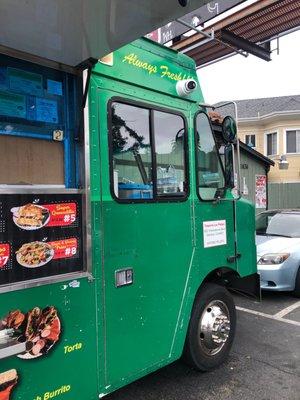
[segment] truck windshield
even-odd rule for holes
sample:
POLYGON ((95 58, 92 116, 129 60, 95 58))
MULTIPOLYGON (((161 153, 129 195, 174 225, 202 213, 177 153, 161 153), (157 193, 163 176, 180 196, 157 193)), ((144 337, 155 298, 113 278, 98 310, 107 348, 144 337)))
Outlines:
POLYGON ((300 237, 300 214, 292 212, 275 212, 271 212, 263 213, 257 216, 256 223, 256 231, 257 235, 279 236, 286 237, 300 237))
POLYGON ((225 186, 224 174, 215 140, 213 134, 208 117, 204 112, 200 112, 196 117, 196 150, 197 172, 198 185, 199 195, 202 200, 214 200, 217 190, 225 186))

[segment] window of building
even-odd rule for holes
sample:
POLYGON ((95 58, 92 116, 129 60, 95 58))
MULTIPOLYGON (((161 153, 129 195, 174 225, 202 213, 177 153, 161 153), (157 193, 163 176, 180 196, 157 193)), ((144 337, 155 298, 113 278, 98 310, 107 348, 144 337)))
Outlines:
POLYGON ((300 130, 290 130, 286 131, 286 152, 289 153, 300 153, 300 130))
POLYGON ((113 193, 116 198, 127 201, 153 200, 165 197, 184 197, 186 193, 185 130, 184 119, 179 115, 164 111, 160 111, 149 108, 118 102, 112 102, 110 109, 110 136, 112 156, 113 176, 113 193))
POLYGON ((270 133, 266 134, 266 154, 267 156, 276 155, 277 153, 277 134, 275 131, 274 133, 270 133))
POLYGON ((199 195, 202 200, 213 200, 218 190, 219 189, 225 186, 224 174, 219 153, 207 115, 201 111, 196 118, 196 157, 197 179, 199 195))
POLYGON ((250 135, 245 135, 245 142, 249 147, 254 148, 256 147, 256 138, 255 134, 248 134, 250 135))

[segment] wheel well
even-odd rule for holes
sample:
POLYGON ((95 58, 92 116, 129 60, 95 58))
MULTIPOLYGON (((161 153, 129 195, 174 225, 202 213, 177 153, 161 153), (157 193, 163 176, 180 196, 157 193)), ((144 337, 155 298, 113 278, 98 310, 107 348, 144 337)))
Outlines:
POLYGON ((210 272, 205 278, 198 289, 197 294, 207 282, 214 283, 225 287, 234 291, 240 292, 246 295, 259 299, 261 298, 260 283, 260 279, 258 274, 256 273, 242 277, 240 276, 238 272, 229 268, 225 267, 220 267, 210 272))
POLYGON ((235 279, 240 277, 237 271, 231 269, 226 267, 222 267, 216 269, 212 271, 206 276, 201 285, 201 286, 206 283, 209 282, 218 284, 224 286, 228 286, 233 278, 235 278, 235 279))

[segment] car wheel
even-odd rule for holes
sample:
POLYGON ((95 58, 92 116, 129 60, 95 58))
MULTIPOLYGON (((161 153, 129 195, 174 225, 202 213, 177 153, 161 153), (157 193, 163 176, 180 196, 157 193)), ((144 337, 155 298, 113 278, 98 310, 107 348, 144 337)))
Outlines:
POLYGON ((293 292, 294 296, 299 297, 300 297, 300 266, 299 268, 296 276, 295 283, 295 288, 293 292))
POLYGON ((183 359, 191 366, 201 371, 209 371, 214 369, 221 365, 227 357, 229 353, 234 339, 236 324, 236 312, 234 303, 232 297, 226 289, 219 285, 211 283, 207 283, 200 292, 197 297, 194 304, 185 344, 183 359))

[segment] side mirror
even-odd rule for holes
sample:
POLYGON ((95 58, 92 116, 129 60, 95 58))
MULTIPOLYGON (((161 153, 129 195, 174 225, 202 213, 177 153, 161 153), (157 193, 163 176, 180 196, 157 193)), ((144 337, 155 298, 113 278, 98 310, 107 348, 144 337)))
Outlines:
POLYGON ((225 171, 225 187, 228 188, 232 189, 235 187, 234 170, 234 158, 233 154, 234 148, 233 144, 227 144, 225 147, 224 151, 225 171))
POLYGON ((222 126, 222 133, 223 139, 225 142, 226 143, 233 143, 236 141, 237 133, 237 126, 235 120, 230 116, 226 116, 223 121, 222 126))

